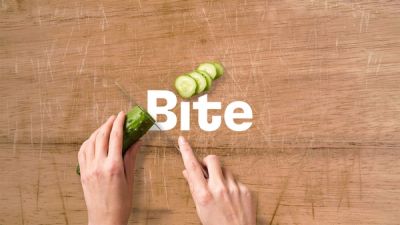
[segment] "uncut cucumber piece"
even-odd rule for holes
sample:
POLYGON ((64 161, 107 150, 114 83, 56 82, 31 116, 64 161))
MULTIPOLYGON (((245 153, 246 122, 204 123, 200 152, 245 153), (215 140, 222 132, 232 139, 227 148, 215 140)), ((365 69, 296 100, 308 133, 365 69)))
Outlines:
POLYGON ((195 80, 191 77, 186 75, 180 75, 182 76, 177 77, 175 81, 175 87, 179 95, 183 98, 189 98, 195 94, 197 89, 197 84, 195 80))
POLYGON ((207 85, 204 91, 206 91, 210 90, 211 86, 212 88, 212 83, 213 81, 209 74, 207 72, 199 70, 195 71, 197 72, 204 76, 205 80, 206 78, 207 85))
POLYGON ((197 69, 198 70, 204 71, 208 73, 213 80, 216 79, 217 74, 217 70, 214 64, 210 63, 203 63, 199 65, 197 69))
POLYGON ((124 122, 123 141, 122 152, 125 156, 126 151, 137 141, 154 125, 155 121, 149 113, 138 105, 136 105, 126 114, 125 123, 124 122))
POLYGON ((206 89, 207 85, 207 81, 205 77, 201 74, 195 71, 191 72, 188 75, 196 81, 197 85, 196 94, 198 94, 202 92, 206 89))
POLYGON ((222 66, 223 65, 217 62, 214 62, 213 64, 216 68, 216 70, 217 74, 215 79, 219 78, 220 77, 224 74, 224 67, 222 66))
MULTIPOLYGON (((122 155, 124 156, 127 150, 137 141, 154 125, 155 121, 148 112, 143 109, 139 106, 135 105, 126 115, 123 130, 123 138, 122 155)), ((80 175, 80 168, 78 163, 76 170, 76 174, 80 175)))

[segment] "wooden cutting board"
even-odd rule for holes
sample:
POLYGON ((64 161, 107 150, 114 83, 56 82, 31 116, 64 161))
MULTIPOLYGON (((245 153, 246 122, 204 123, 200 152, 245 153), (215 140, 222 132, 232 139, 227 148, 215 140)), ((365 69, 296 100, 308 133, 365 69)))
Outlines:
MULTIPOLYGON (((189 138, 199 156, 218 154, 225 166, 233 171, 238 179, 249 186, 258 202, 258 224, 398 224, 400 220, 400 105, 400 1, 365 1, 280 1, 276 0, 170 1, 155 0, 115 1, 87 1, 67 0, 47 1, 1 0, 0 5, 0 175, 0 224, 83 224, 87 221, 86 210, 79 179, 75 174, 76 158, 80 143, 111 114, 128 109, 128 104, 112 83, 117 79, 141 105, 147 105, 147 90, 173 90, 174 79, 179 75, 192 70, 200 63, 211 60, 221 61, 226 68, 226 75, 217 81, 208 95, 209 101, 221 101, 224 109, 230 102, 240 100, 250 104, 254 113, 253 125, 247 132, 233 132, 224 125, 214 132, 204 132, 198 127, 196 111, 192 111, 191 132, 181 132, 178 126, 167 133, 174 138, 181 134, 189 138)), ((187 186, 181 174, 183 165, 172 145, 156 133, 148 133, 137 166, 134 202, 129 224, 200 224, 187 186)))

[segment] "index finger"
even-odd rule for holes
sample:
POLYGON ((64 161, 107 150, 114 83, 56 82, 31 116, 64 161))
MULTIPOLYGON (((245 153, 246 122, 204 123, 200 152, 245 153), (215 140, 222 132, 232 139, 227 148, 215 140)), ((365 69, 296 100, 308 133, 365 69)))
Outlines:
POLYGON ((204 176, 202 171, 201 166, 194 154, 191 147, 184 137, 180 136, 178 140, 179 147, 186 170, 188 174, 188 181, 192 183, 194 187, 200 187, 206 189, 207 185, 207 183, 204 176))

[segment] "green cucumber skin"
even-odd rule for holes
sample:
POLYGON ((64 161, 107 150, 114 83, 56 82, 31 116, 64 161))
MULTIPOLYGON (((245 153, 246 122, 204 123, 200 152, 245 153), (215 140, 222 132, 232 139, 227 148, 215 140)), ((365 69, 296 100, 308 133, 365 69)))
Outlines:
POLYGON ((122 152, 124 156, 131 145, 132 145, 137 141, 154 125, 155 121, 151 116, 151 115, 144 110, 138 106, 134 106, 126 115, 125 124, 124 123, 123 142, 122 152))
POLYGON ((196 70, 196 72, 197 72, 204 76, 206 80, 207 84, 206 89, 203 91, 207 91, 211 89, 213 80, 212 79, 211 77, 207 72, 199 70, 196 70))
MULTIPOLYGON (((137 141, 154 125, 155 121, 150 114, 138 106, 134 106, 126 115, 125 120, 123 134, 123 138, 122 155, 124 156, 127 150, 137 141)), ((80 168, 78 163, 76 170, 76 174, 80 175, 80 168)))
POLYGON ((217 73, 216 77, 214 78, 217 79, 223 75, 224 73, 224 67, 222 66, 223 65, 217 62, 214 62, 213 65, 215 66, 217 73))

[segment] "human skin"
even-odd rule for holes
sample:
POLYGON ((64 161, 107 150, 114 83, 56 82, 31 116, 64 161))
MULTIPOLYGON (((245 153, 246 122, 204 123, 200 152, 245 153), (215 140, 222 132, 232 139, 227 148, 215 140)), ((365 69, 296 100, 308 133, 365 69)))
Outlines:
POLYGON ((140 141, 133 145, 126 153, 124 159, 122 156, 123 127, 125 119, 125 112, 120 112, 117 117, 112 116, 99 128, 91 134, 90 138, 83 143, 78 154, 78 158, 81 172, 81 180, 86 204, 88 211, 88 225, 123 225, 127 224, 132 207, 132 198, 134 177, 135 161, 137 153, 140 147, 140 141))
POLYGON ((251 193, 245 185, 235 180, 231 172, 225 168, 221 167, 221 164, 217 156, 213 155, 206 156, 201 163, 197 159, 194 154, 191 147, 184 137, 179 137, 178 143, 185 167, 183 174, 189 185, 191 194, 194 201, 199 218, 203 225, 256 225, 256 212, 254 203, 252 199, 251 193), (205 179, 201 168, 203 164, 208 169, 209 179, 205 179))
MULTIPOLYGON (((83 143, 78 154, 81 176, 81 181, 88 213, 88 225, 127 225, 132 207, 132 199, 136 156, 140 148, 141 141, 134 144, 126 153, 123 159, 122 154, 123 127, 125 119, 125 113, 121 112, 116 116, 112 116, 83 143)), ((251 194, 246 186, 236 181, 230 171, 222 167, 217 156, 209 155, 199 162, 195 156, 188 142, 180 136, 178 142, 185 168, 183 175, 187 181, 196 207, 197 213, 203 225, 256 225, 256 213, 251 194), (205 178, 201 168, 203 164, 207 169, 210 178, 205 178)))

